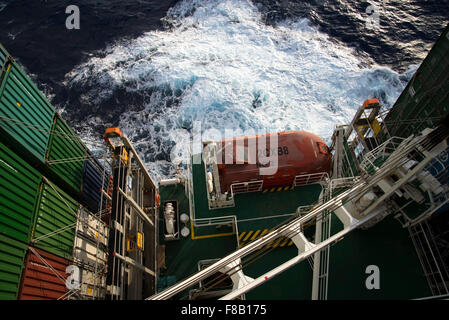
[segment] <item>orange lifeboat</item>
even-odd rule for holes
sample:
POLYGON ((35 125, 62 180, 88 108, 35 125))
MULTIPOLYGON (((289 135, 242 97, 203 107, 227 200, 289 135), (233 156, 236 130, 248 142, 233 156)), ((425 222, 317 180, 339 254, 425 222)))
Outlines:
POLYGON ((296 176, 316 173, 329 172, 331 165, 331 155, 328 147, 322 139, 314 134, 302 131, 289 131, 272 134, 240 137, 221 140, 221 151, 219 157, 222 162, 218 166, 220 180, 221 192, 230 191, 231 185, 236 183, 263 180, 263 187, 266 188, 282 186, 292 186, 296 176), (270 136, 277 135, 277 147, 270 146, 270 136), (272 165, 274 170, 269 170, 271 174, 264 174, 260 169, 272 165), (272 163, 267 163, 267 158, 277 154, 277 160, 272 163), (262 138, 265 143, 260 143, 262 138), (251 147, 247 148, 250 142, 251 147))

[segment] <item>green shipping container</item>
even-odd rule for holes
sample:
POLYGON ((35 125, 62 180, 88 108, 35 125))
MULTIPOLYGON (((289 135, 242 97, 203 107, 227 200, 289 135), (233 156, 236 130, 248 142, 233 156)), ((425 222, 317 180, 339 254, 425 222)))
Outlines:
POLYGON ((48 252, 67 259, 71 259, 73 255, 73 251, 75 232, 75 225, 77 218, 79 203, 72 198, 59 188, 52 183, 51 184, 44 179, 44 181, 40 189, 40 193, 35 214, 35 221, 32 236, 32 241, 34 246, 48 252), (62 232, 58 232, 63 228, 65 228, 62 232), (53 233, 53 235, 47 236, 53 233))
POLYGON ((5 235, 14 239, 28 244, 30 240, 32 226, 34 219, 34 210, 39 190, 39 187, 42 180, 42 175, 15 154, 0 142, 0 192, 1 196, 0 207, 0 234, 5 235))
POLYGON ((385 140, 389 137, 385 128, 390 136, 408 137, 409 135, 417 133, 428 127, 432 128, 438 125, 440 121, 449 115, 449 96, 447 93, 449 89, 449 25, 448 25, 418 69, 385 118, 384 123, 385 124, 381 139, 385 140))
POLYGON ((57 113, 53 122, 52 132, 47 153, 47 164, 53 178, 69 187, 73 192, 78 193, 81 191, 84 163, 87 153, 87 149, 80 139, 61 117, 57 113))
POLYGON ((41 164, 45 162, 45 156, 55 111, 53 107, 16 62, 8 59, 6 62, 6 70, 1 77, 2 81, 0 84, 0 139, 18 154, 34 165, 35 164, 41 164))
POLYGON ((9 54, 5 48, 0 44, 0 78, 1 80, 2 71, 8 56, 9 56, 9 54))
POLYGON ((0 300, 13 300, 17 299, 24 262, 27 251, 28 245, 0 234, 0 300))

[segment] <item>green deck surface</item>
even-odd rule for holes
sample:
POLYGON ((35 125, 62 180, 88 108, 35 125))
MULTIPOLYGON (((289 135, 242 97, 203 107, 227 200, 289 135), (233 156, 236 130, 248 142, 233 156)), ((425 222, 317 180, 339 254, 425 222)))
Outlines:
MULTIPOLYGON (((415 250, 408 233, 393 216, 388 216, 369 230, 355 230, 349 234, 342 240, 330 248, 330 265, 328 299, 409 299, 430 296, 431 294, 415 250), (380 289, 367 290, 365 282, 369 275, 365 273, 368 265, 376 265, 379 269, 380 289)), ((334 214, 332 220, 332 228, 337 232, 342 229, 342 224, 334 214)))
MULTIPOLYGON (((356 230, 331 247, 330 259, 328 299, 407 299, 428 296, 430 292, 424 276, 417 256, 407 231, 392 217, 388 217, 369 230, 356 230), (377 265, 380 270, 380 290, 368 290, 364 284, 369 275, 365 273, 367 265, 377 265)), ((319 184, 297 187, 292 190, 275 192, 258 192, 235 195, 235 207, 231 208, 209 210, 206 195, 204 168, 202 164, 193 166, 195 213, 195 219, 236 215, 238 222, 238 231, 242 241, 248 233, 272 228, 289 218, 298 206, 309 205, 316 202, 322 189, 319 184)), ((206 259, 214 259, 222 257, 236 250, 237 244, 236 234, 200 239, 192 239, 192 234, 179 240, 165 241, 161 233, 160 243, 165 245, 166 269, 161 269, 160 277, 173 276, 179 281, 198 271, 198 261, 206 259)), ((312 270, 309 261, 305 260, 246 294, 247 300, 262 299, 285 300, 298 299, 311 299, 312 287, 312 270)), ((272 249, 258 261, 244 268, 245 275, 256 278, 296 256, 297 248, 292 244, 272 249)), ((189 204, 182 185, 160 187, 161 203, 168 200, 178 200, 179 213, 189 213, 189 204)), ((232 228, 220 229, 213 227, 194 228, 194 236, 220 234, 230 232, 232 228)), ((342 229, 342 223, 333 214, 332 223, 332 235, 342 229)), ((313 226, 304 231, 309 240, 314 233, 313 226)), ((164 226, 162 208, 160 214, 160 231, 164 226)), ((187 290, 175 298, 184 297, 188 294, 187 290)), ((242 261, 244 265, 249 257, 245 257, 242 261)), ((188 227, 192 228, 189 220, 188 227)), ((247 240, 251 240, 253 233, 247 240)))
MULTIPOLYGON (((299 206, 312 204, 317 200, 322 188, 318 184, 294 188, 293 190, 269 192, 258 192, 235 195, 235 207, 209 210, 207 201, 204 169, 203 164, 193 165, 195 213, 195 219, 228 216, 236 215, 238 222, 238 230, 240 234, 245 232, 270 229, 289 219, 299 206)), ((232 233, 232 228, 211 226, 207 227, 195 227, 194 232, 194 237, 207 236, 205 239, 192 239, 191 234, 186 238, 175 240, 165 241, 162 233, 164 226, 162 209, 161 205, 160 214, 160 244, 165 245, 166 269, 161 270, 160 277, 175 276, 178 282, 199 270, 197 266, 199 260, 220 258, 236 250, 237 246, 237 234, 214 237, 209 236, 232 233)), ((291 297, 306 299, 310 298, 311 282, 306 286, 291 287, 281 290, 275 289, 282 287, 285 281, 292 276, 299 285, 305 274, 311 280, 312 270, 307 262, 294 268, 250 293, 247 297, 252 299, 267 298, 265 288, 271 288, 271 299, 284 299, 291 297)), ((297 251, 296 247, 291 245, 274 249, 257 263, 251 264, 245 272, 250 276, 255 277, 277 265, 279 261, 286 261, 294 257, 297 251)), ((183 186, 160 186, 161 204, 169 200, 177 200, 179 214, 185 213, 189 214, 189 204, 183 186)), ((190 220, 187 225, 191 229, 190 220)))
POLYGON ((259 220, 254 220, 247 222, 241 220, 283 215, 295 213, 298 206, 303 206, 312 204, 317 200, 321 191, 321 186, 317 184, 307 186, 297 187, 292 190, 268 192, 255 192, 235 195, 235 207, 209 210, 206 191, 204 164, 193 165, 193 174, 195 186, 194 194, 195 198, 195 219, 235 215, 239 221, 238 225, 239 231, 244 231, 253 230, 256 228, 270 228, 275 226, 288 218, 288 216, 259 220))
MULTIPOLYGON (((310 300, 312 289, 312 269, 308 261, 303 261, 272 279, 269 279, 263 284, 253 290, 246 293, 246 300, 310 300)), ((265 256, 256 264, 252 264, 245 268, 245 275, 255 278, 277 267, 282 263, 294 258, 297 254, 297 248, 294 246, 288 247, 276 248, 265 256)))

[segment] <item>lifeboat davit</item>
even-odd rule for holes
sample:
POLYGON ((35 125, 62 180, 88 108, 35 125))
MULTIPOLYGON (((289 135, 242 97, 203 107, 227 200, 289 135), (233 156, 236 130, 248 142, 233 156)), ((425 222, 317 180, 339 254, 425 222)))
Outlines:
POLYGON ((277 187, 282 186, 292 186, 296 176, 316 173, 329 172, 331 165, 331 155, 328 147, 324 141, 316 135, 308 132, 300 131, 287 131, 278 133, 262 135, 239 137, 221 140, 221 162, 218 166, 221 190, 223 193, 230 190, 232 184, 253 181, 263 180, 263 188, 277 187), (264 158, 270 156, 277 152, 277 163, 269 164, 277 166, 276 170, 270 174, 261 174, 261 152, 265 152, 264 158), (277 145, 274 149, 270 144, 270 135, 277 135, 277 145), (257 152, 248 151, 248 141, 256 145, 257 152), (265 138, 265 143, 261 145, 260 140, 265 138), (228 161, 232 158, 232 162, 228 161))

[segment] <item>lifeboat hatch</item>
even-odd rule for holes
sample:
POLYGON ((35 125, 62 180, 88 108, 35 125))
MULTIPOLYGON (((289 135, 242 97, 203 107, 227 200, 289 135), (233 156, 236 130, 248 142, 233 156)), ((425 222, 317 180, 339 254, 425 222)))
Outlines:
POLYGON ((323 154, 329 154, 329 150, 328 146, 324 143, 320 142, 317 142, 317 145, 320 153, 323 154))

